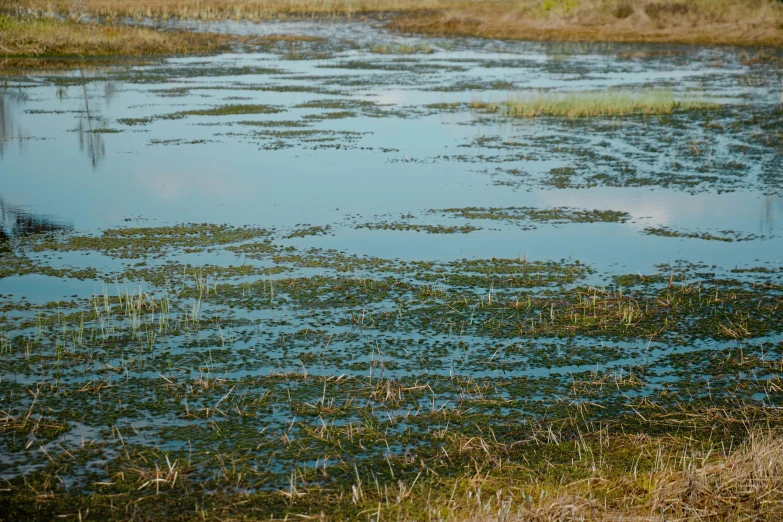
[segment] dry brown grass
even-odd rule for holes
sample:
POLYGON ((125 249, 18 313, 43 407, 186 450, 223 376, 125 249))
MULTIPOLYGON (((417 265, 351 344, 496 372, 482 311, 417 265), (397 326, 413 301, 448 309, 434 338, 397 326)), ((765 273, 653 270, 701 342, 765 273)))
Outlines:
POLYGON ((197 34, 185 32, 162 32, 146 28, 60 21, 49 18, 12 18, 0 16, 0 58, 11 59, 23 57, 102 56, 128 56, 184 54, 194 54, 210 52, 225 47, 228 41, 228 37, 211 34, 197 34))
POLYGON ((486 0, 475 2, 464 0, 128 0, 84 0, 78 3, 53 4, 48 0, 21 0, 32 6, 79 13, 86 12, 108 17, 129 16, 138 19, 142 17, 216 19, 224 18, 257 20, 291 15, 308 16, 322 15, 345 16, 375 13, 396 13, 389 26, 397 30, 436 35, 478 36, 492 38, 576 41, 649 42, 671 42, 701 44, 783 45, 783 3, 777 0, 486 0))
POLYGON ((466 522, 483 522, 503 520, 507 522, 600 521, 660 521, 783 520, 783 437, 753 431, 742 446, 733 450, 719 447, 689 448, 667 441, 655 441, 643 435, 613 438, 611 442, 619 446, 635 446, 641 462, 644 454, 652 459, 652 469, 633 469, 617 477, 596 455, 596 466, 591 476, 569 483, 549 485, 509 481, 502 485, 479 475, 466 481, 461 497, 442 504, 433 503, 427 511, 431 513, 456 513, 447 520, 466 522))
POLYGON ((130 16, 137 19, 145 17, 164 18, 174 17, 206 20, 223 19, 242 19, 257 20, 288 16, 328 15, 345 16, 370 13, 415 12, 443 9, 460 5, 469 6, 468 2, 451 0, 132 0, 128 1, 116 0, 83 0, 79 2, 53 2, 46 0, 20 0, 24 6, 40 9, 49 9, 76 14, 87 13, 110 17, 121 16, 130 16))
POLYGON ((391 26, 397 30, 430 34, 444 34, 493 38, 572 41, 649 42, 699 44, 767 45, 783 46, 783 3, 772 0, 690 0, 686 1, 666 0, 524 0, 516 3, 499 0, 491 0, 479 4, 401 16, 392 21, 391 26))

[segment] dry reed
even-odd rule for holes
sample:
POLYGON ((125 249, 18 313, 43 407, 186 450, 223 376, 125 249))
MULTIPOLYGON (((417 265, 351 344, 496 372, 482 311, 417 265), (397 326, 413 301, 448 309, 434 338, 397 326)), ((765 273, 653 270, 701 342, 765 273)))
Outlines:
MULTIPOLYGON (((89 13, 109 18, 128 16, 138 19, 144 18, 237 19, 257 20, 289 16, 352 16, 361 14, 396 13, 389 25, 396 30, 439 35, 447 34, 496 38, 575 41, 654 42, 671 42, 701 44, 783 45, 783 3, 773 0, 487 0, 480 2, 469 2, 464 0, 133 0, 83 0, 77 4, 59 4, 57 10, 76 14, 89 13)), ((26 6, 49 9, 52 4, 47 0, 24 0, 26 6)))

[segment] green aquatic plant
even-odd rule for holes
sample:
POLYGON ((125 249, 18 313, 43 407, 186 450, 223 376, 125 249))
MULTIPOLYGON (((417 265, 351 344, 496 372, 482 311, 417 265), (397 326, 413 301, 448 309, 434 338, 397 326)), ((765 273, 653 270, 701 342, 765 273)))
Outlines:
POLYGON ((561 224, 570 223, 586 223, 609 222, 625 223, 632 217, 625 211, 601 210, 588 210, 566 207, 543 209, 532 207, 512 207, 500 208, 466 207, 464 208, 450 208, 439 210, 430 210, 429 213, 440 213, 468 219, 499 220, 515 222, 520 221, 561 224))
POLYGON ((384 230, 405 231, 426 232, 432 234, 449 234, 460 233, 464 234, 476 231, 481 229, 471 225, 454 226, 434 225, 419 224, 403 222, 385 223, 370 223, 360 224, 355 227, 359 229, 363 228, 371 230, 384 230))
MULTIPOLYGON (((0 512, 24 518, 31 512, 49 518, 90 509, 89 516, 123 519, 131 503, 134 515, 187 520, 284 516, 340 517, 382 513, 378 518, 425 519, 433 508, 444 516, 468 516, 481 498, 482 517, 490 505, 508 515, 508 505, 526 521, 578 494, 602 494, 623 512, 648 513, 650 493, 684 511, 687 507, 668 488, 686 492, 696 469, 715 479, 687 496, 687 506, 711 506, 716 492, 732 500, 730 515, 772 513, 773 490, 746 488, 762 473, 746 459, 768 463, 763 469, 774 470, 782 452, 770 437, 783 433, 783 414, 771 405, 782 400, 783 294, 776 265, 706 274, 702 265, 661 266, 655 274, 600 275, 577 260, 534 261, 521 257, 441 261, 384 259, 331 250, 288 246, 289 240, 328 229, 304 224, 284 231, 196 223, 171 227, 113 229, 95 236, 68 234, 60 238, 22 237, 2 259, 33 252, 26 261, 37 274, 66 249, 140 260, 110 273, 95 269, 93 290, 63 301, 38 303, 5 294, 0 301, 0 348, 8 377, 0 380, 0 442, 11 474, 0 497, 0 512), (204 264, 199 255, 212 252, 225 266, 204 264), (759 437, 745 427, 762 424, 769 433, 759 437)), ((526 216, 526 207, 448 209, 454 214, 526 216)), ((771 470, 762 475, 777 484, 771 470)))
POLYGON ((284 109, 275 106, 256 104, 230 104, 206 109, 195 109, 166 114, 156 117, 159 119, 178 119, 190 116, 216 116, 239 115, 268 114, 283 112, 284 109))
POLYGON ((676 230, 666 227, 648 227, 643 230, 643 234, 665 237, 671 237, 706 240, 713 241, 732 242, 736 241, 740 242, 762 239, 766 237, 753 234, 747 234, 730 230, 725 230, 719 231, 720 235, 704 232, 692 232, 676 230))

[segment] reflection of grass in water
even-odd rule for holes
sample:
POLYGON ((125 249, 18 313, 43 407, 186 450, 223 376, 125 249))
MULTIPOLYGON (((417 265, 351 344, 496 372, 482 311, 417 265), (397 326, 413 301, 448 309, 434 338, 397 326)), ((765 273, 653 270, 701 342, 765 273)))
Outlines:
POLYGON ((295 229, 288 234, 282 237, 287 239, 300 238, 308 236, 315 236, 326 235, 331 232, 331 226, 328 225, 324 226, 308 226, 295 229))
POLYGON ((673 93, 666 91, 650 91, 640 94, 627 91, 590 92, 518 94, 510 95, 506 101, 496 102, 472 101, 470 106, 475 109, 499 113, 510 117, 529 118, 542 116, 566 117, 571 118, 605 116, 619 116, 635 114, 645 114, 650 115, 669 114, 679 109, 697 109, 714 108, 716 105, 694 100, 678 100, 673 93))

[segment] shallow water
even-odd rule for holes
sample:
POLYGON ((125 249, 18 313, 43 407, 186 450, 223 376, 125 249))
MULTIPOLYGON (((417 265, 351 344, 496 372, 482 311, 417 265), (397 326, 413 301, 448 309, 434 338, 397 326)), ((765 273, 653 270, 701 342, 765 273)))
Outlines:
MULTIPOLYGON (((24 419, 20 439, 34 410, 38 423, 63 424, 44 446, 54 454, 52 439, 74 452, 82 433, 107 445, 84 468, 103 481, 102 468, 121 454, 117 435, 123 428, 128 444, 179 451, 195 442, 205 478, 212 466, 210 448, 259 451, 272 478, 250 490, 283 485, 299 462, 317 462, 319 454, 291 457, 278 447, 281 435, 316 427, 329 393, 337 393, 346 410, 330 419, 333 426, 366 421, 367 406, 389 434, 403 431, 393 418, 459 408, 471 385, 495 387, 476 394, 475 415, 500 415, 516 426, 566 397, 572 402, 573 375, 601 384, 601 397, 611 418, 623 400, 675 389, 696 394, 727 375, 715 360, 743 349, 765 363, 781 351, 779 310, 766 321, 761 306, 780 301, 779 258, 783 252, 782 72, 771 63, 751 59, 758 50, 677 46, 529 43, 389 35, 382 29, 358 22, 190 23, 195 28, 248 35, 305 34, 322 40, 269 42, 251 50, 200 58, 175 58, 144 65, 8 75, 0 92, 0 255, 19 265, 19 273, 0 277, 0 353, 12 355, 0 375, 6 423, 24 419), (720 105, 709 110, 680 110, 669 116, 514 120, 469 109, 470 101, 503 101, 512 92, 658 89, 720 105), (175 233, 171 245, 145 246, 139 255, 111 245, 111 235, 125 227, 151 228, 198 222, 264 228, 249 239, 190 249, 175 233), (639 304, 636 322, 612 316, 600 328, 562 325, 562 318, 592 297, 611 307, 639 304), (651 282, 662 289, 676 287, 690 304, 672 306, 655 288, 632 284, 626 296, 613 275, 665 273, 651 282), (612 211, 600 219, 532 219, 529 210, 612 211), (527 208, 520 219, 465 216, 465 208, 527 208), (411 391, 397 403, 377 399, 372 382, 385 382, 387 395, 404 381, 411 391), (682 314, 660 336, 645 327, 643 307, 668 325, 668 314, 682 314), (108 233, 105 245, 57 248, 58 242, 108 233), (211 426, 251 426, 251 436, 238 429, 216 443, 211 426), (258 105, 252 114, 221 114, 227 105, 258 105), (250 420, 239 410, 257 408, 255 396, 271 397, 250 420), (483 393, 505 404, 494 409, 483 393), (662 228, 677 236, 648 234, 662 228), (737 267, 764 271, 731 273, 737 267)), ((17 440, 17 435, 0 438, 8 480, 49 464, 29 443, 17 440)), ((767 401, 754 387, 742 388, 752 398, 767 401)), ((394 438, 383 451, 403 452, 394 438)))
POLYGON ((781 73, 773 67, 741 65, 740 50, 477 41, 391 36, 364 23, 211 24, 208 28, 245 34, 309 34, 329 39, 324 43, 303 42, 329 58, 285 60, 290 50, 172 59, 158 65, 87 72, 94 79, 80 86, 80 72, 9 79, 2 93, 3 143, 0 170, 4 205, 71 223, 80 232, 128 225, 212 222, 282 228, 300 223, 332 225, 334 236, 319 239, 324 245, 380 257, 450 259, 528 255, 531 259, 577 258, 599 269, 648 270, 679 258, 723 267, 775 262, 783 250, 780 146, 759 144, 752 126, 710 131, 704 124, 778 111, 781 95, 781 73), (464 109, 455 113, 424 107, 430 104, 504 99, 512 89, 599 90, 618 86, 636 90, 665 87, 682 96, 715 100, 727 107, 715 114, 684 114, 675 125, 652 118, 609 119, 600 124, 539 119, 535 121, 509 121, 464 109), (404 231, 353 231, 357 215, 365 222, 382 215, 389 222, 411 212, 420 223, 434 222, 425 210, 455 207, 564 206, 630 212, 632 219, 626 224, 538 225, 535 231, 499 222, 471 234, 435 235, 404 231), (192 116, 132 125, 120 121, 231 104, 270 104, 282 111, 274 114, 192 116), (546 177, 555 168, 575 168, 580 177, 600 173, 630 187, 553 188, 546 177), (761 238, 742 242, 656 237, 639 232, 648 227, 713 233, 728 230, 761 238), (306 119, 338 110, 295 107, 318 99, 374 102, 343 119, 306 119), (372 45, 426 45, 431 54, 373 54, 366 48, 372 45), (306 128, 239 125, 242 121, 295 122, 306 128), (253 91, 279 87, 316 88, 337 93, 253 91), (689 186, 689 176, 708 174, 718 181, 689 186), (675 181, 654 178, 680 164, 675 181), (314 130, 309 136, 285 135, 285 131, 314 130), (346 63, 378 68, 341 69, 346 63), (510 85, 504 90, 492 89, 492 81, 510 85), (690 138, 700 153, 688 155, 690 138), (724 168, 732 160, 742 165, 734 170, 724 168), (276 70, 258 75, 253 68, 276 70))

